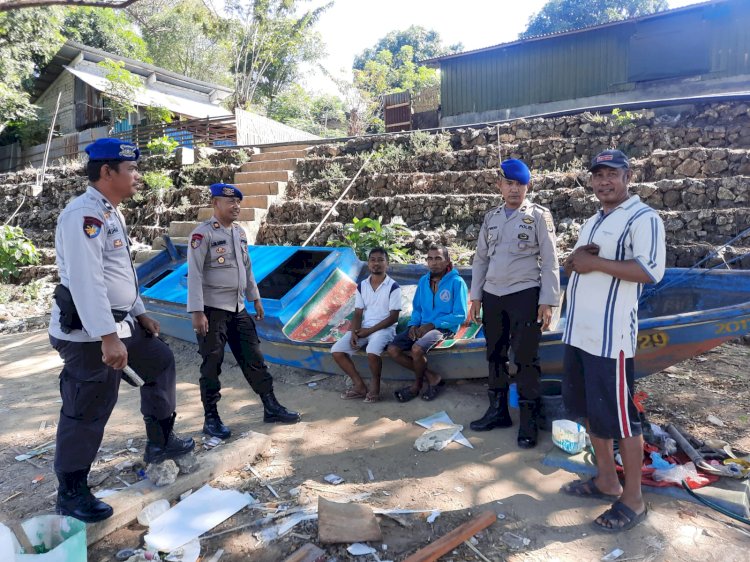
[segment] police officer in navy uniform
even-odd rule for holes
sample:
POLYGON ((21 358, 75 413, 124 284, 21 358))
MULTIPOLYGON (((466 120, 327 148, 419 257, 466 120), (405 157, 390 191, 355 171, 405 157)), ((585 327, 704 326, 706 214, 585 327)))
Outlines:
POLYGON ((489 211, 483 221, 472 266, 471 304, 470 317, 478 322, 482 309, 489 367, 489 408, 483 417, 470 423, 471 430, 486 431, 498 427, 510 427, 512 423, 508 410, 509 373, 508 369, 509 349, 513 350, 518 372, 516 376, 519 394, 520 420, 517 442, 521 448, 536 446, 540 397, 540 369, 538 351, 542 331, 547 329, 551 320, 553 307, 558 305, 560 293, 559 268, 555 245, 555 229, 549 209, 528 202, 526 195, 530 181, 530 172, 524 161, 509 159, 501 163, 498 185, 505 203, 489 211))
POLYGON ((50 341, 65 363, 60 376, 61 408, 54 465, 59 482, 56 511, 60 514, 72 516, 86 522, 100 521, 112 515, 112 508, 92 495, 87 484, 87 476, 102 441, 105 426, 116 403, 123 368, 128 365, 146 381, 140 389, 141 409, 146 425, 147 441, 144 458, 146 462, 158 462, 189 453, 194 447, 194 440, 178 438, 174 433, 176 390, 176 371, 172 351, 158 338, 159 323, 145 314, 145 308, 141 300, 124 219, 117 205, 136 193, 139 180, 137 165, 139 151, 132 143, 105 137, 85 147, 89 157, 87 172, 90 185, 84 193, 69 203, 58 218, 55 244, 60 283, 56 289, 49 329, 50 341))
POLYGON ((217 405, 221 397, 221 384, 219 378, 224 357, 225 345, 229 346, 251 388, 260 396, 264 409, 264 421, 291 423, 299 422, 300 414, 288 410, 277 401, 273 391, 273 380, 264 361, 254 321, 245 308, 246 300, 253 303, 257 319, 262 320, 264 316, 262 301, 253 275, 245 231, 234 221, 238 218, 243 193, 232 185, 220 183, 210 186, 214 216, 197 227, 191 234, 188 252, 188 300, 187 309, 191 314, 202 360, 199 383, 205 416, 203 432, 226 440, 232 433, 222 421, 218 413, 217 405))

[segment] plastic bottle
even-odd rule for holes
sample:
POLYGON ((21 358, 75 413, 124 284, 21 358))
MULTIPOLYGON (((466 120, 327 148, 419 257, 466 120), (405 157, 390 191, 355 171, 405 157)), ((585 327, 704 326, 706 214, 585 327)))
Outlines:
POLYGON ((138 523, 144 526, 149 526, 157 518, 170 509, 170 504, 168 500, 164 499, 160 499, 145 506, 137 516, 138 523))

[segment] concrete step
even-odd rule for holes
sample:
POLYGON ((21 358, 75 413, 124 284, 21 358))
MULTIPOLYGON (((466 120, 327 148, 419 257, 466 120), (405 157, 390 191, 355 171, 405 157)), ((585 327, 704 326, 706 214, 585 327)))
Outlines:
MULTIPOLYGON (((139 250, 136 254, 134 259, 134 263, 137 264, 143 263, 161 253, 162 249, 139 250)), ((159 238, 160 242, 163 239, 159 238)))
POLYGON ((287 182, 256 182, 252 183, 245 183, 235 184, 238 189, 242 192, 244 196, 261 195, 283 195, 286 188, 287 182))
POLYGON ((276 146, 260 147, 261 153, 275 153, 289 151, 297 151, 306 150, 313 145, 309 144, 301 144, 299 145, 284 145, 276 146))
POLYGON ((246 208, 267 209, 277 198, 276 196, 268 195, 252 195, 244 197, 241 203, 242 209, 246 208))
MULTIPOLYGON (((240 214, 237 220, 240 221, 251 221, 255 220, 255 209, 251 208, 240 208, 240 214)), ((214 212, 213 207, 207 207, 199 209, 198 214, 198 221, 204 221, 210 219, 213 215, 214 212)))
MULTIPOLYGON (((160 251, 166 247, 163 238, 160 236, 153 240, 152 245, 152 250, 156 251, 160 251)), ((188 237, 170 237, 172 243, 176 245, 188 243, 188 237)))
POLYGON ((170 223, 168 233, 170 237, 185 237, 189 236, 192 231, 200 224, 200 221, 172 221, 170 223))
POLYGON ((291 179, 293 174, 292 171, 286 170, 278 170, 276 171, 262 171, 236 172, 234 180, 235 184, 263 182, 287 182, 291 179))
POLYGON ((274 160, 296 158, 305 158, 308 152, 306 148, 301 150, 287 150, 275 152, 268 152, 255 154, 251 158, 251 162, 256 162, 274 160))
POLYGON ((254 162, 252 161, 244 164, 240 167, 242 172, 264 171, 290 170, 292 171, 296 169, 297 164, 300 159, 294 158, 288 158, 284 159, 279 159, 254 162))

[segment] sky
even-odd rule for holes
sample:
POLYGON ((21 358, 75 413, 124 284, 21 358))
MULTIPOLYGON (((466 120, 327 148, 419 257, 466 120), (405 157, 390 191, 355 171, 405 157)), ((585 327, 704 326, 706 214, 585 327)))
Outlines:
MULTIPOLYGON (((526 27, 530 17, 542 8, 547 0, 335 0, 334 5, 322 15, 316 27, 321 34, 328 54, 320 63, 334 75, 351 79, 351 65, 356 54, 373 45, 390 31, 407 28, 413 24, 437 31, 446 45, 462 43, 466 51, 515 40, 526 27)), ((335 85, 318 70, 309 67, 306 72, 303 82, 307 90, 328 93, 337 93, 335 85)), ((705 0, 669 0, 670 9, 698 3, 705 0)), ((312 0, 310 5, 315 6, 325 4, 326 0, 312 0)))

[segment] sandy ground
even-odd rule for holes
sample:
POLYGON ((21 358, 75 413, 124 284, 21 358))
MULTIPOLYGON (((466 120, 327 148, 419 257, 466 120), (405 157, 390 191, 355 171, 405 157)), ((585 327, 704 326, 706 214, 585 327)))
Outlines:
MULTIPOLYGON (((364 503, 379 508, 439 509, 444 513, 432 525, 415 516, 401 524, 382 519, 387 552, 380 551, 381 560, 399 560, 469 518, 479 505, 491 508, 505 517, 477 537, 476 547, 488 560, 598 560, 617 547, 625 552, 619 560, 747 560, 750 529, 702 506, 647 493, 650 515, 645 524, 617 536, 593 531, 589 524, 607 505, 600 501, 573 498, 557 493, 561 485, 576 478, 573 474, 543 466, 540 461, 552 446, 549 433, 542 433, 542 443, 532 451, 520 451, 515 444, 515 428, 481 434, 465 431, 474 449, 452 444, 441 452, 418 453, 412 445, 422 431, 413 421, 443 409, 464 427, 483 413, 486 406, 485 386, 480 382, 452 384, 433 404, 419 400, 399 405, 392 397, 393 385, 384 384, 384 401, 376 404, 340 400, 344 377, 329 377, 312 388, 306 385, 313 373, 273 367, 277 393, 282 403, 303 412, 303 422, 289 426, 264 424, 258 399, 248 387, 231 359, 227 358, 221 414, 237 435, 248 429, 271 435, 272 447, 254 467, 269 480, 287 504, 316 500, 317 495, 338 500, 349 494, 371 493, 364 503), (531 540, 528 546, 515 552, 502 542, 502 534, 510 531, 531 540), (322 481, 329 472, 341 475, 347 482, 335 487, 322 481), (300 485, 302 492, 299 499, 292 498, 287 491, 300 485)), ((0 521, 53 511, 55 485, 50 454, 33 460, 33 464, 14 461, 14 455, 53 440, 59 405, 57 378, 61 362, 42 331, 0 336, 0 413, 4 424, 0 439, 0 521)), ((123 460, 138 460, 138 454, 120 452, 131 438, 133 447, 143 448, 144 437, 136 389, 123 385, 94 473, 109 475, 104 486, 120 486, 114 466, 123 460)), ((291 536, 261 548, 250 532, 241 531, 203 542, 204 557, 223 547, 222 560, 279 561, 309 539, 315 542, 317 533, 314 522, 299 525, 291 536)), ((178 360, 178 430, 199 439, 203 419, 197 386, 198 357, 193 344, 169 340, 178 360)), ((135 523, 91 547, 88 558, 94 562, 113 560, 118 549, 138 546, 145 529, 135 523)), ((215 484, 247 490, 263 502, 274 500, 250 473, 239 471, 220 478, 215 484)), ((481 560, 477 554, 463 545, 442 560, 481 560)), ((214 530, 226 529, 257 517, 244 510, 214 530)), ((731 361, 744 358, 744 376, 750 348, 735 345, 731 350, 731 361)), ((328 549, 331 560, 351 560, 341 547, 328 549)), ((747 424, 735 421, 740 442, 746 444, 747 424)), ((135 475, 124 471, 119 476, 132 482, 135 475)), ((698 395, 712 389, 693 388, 698 395)))

